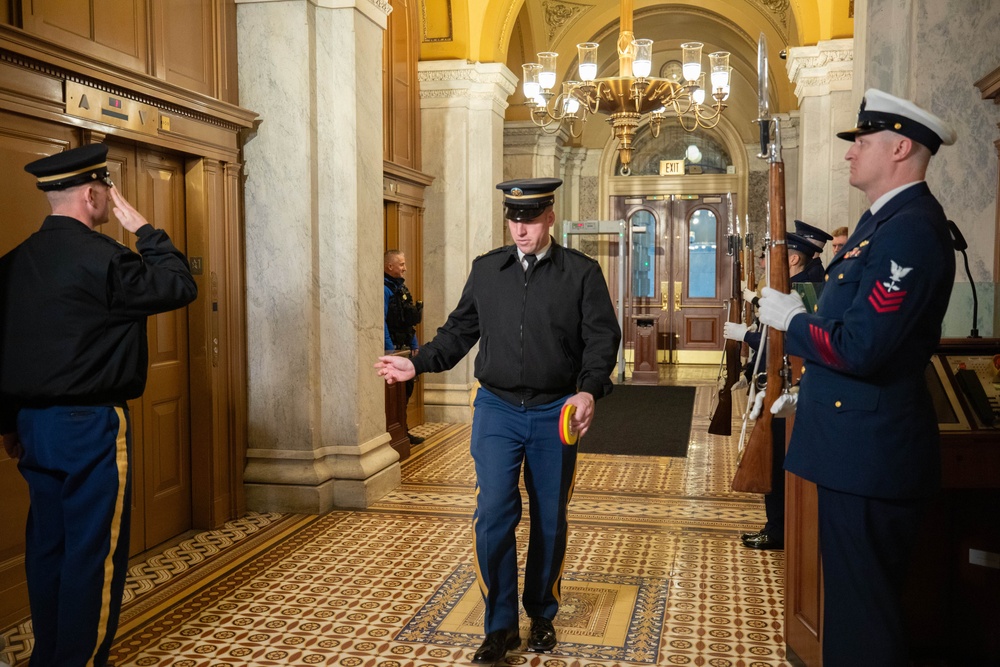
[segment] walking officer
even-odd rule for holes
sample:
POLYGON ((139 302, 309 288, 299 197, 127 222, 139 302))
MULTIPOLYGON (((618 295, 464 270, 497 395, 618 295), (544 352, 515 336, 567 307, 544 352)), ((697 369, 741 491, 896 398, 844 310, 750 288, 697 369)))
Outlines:
POLYGON ((621 333, 604 277, 597 262, 578 252, 558 245, 552 237, 554 192, 563 181, 546 178, 507 181, 496 186, 504 192, 505 215, 514 244, 493 250, 476 259, 457 307, 414 359, 384 355, 375 366, 388 383, 407 381, 417 373, 445 371, 459 362, 478 341, 475 374, 481 385, 476 397, 470 448, 477 474, 477 506, 473 518, 475 559, 479 584, 485 603, 485 639, 472 661, 491 665, 519 646, 517 549, 514 535, 522 513, 518 484, 522 466, 529 499, 530 528, 522 603, 531 623, 527 644, 528 650, 551 651, 558 643, 552 621, 558 609, 567 535, 567 505, 572 494, 577 447, 561 444, 558 419, 565 403, 576 407, 571 429, 583 436, 594 418, 594 401, 609 393, 621 333))

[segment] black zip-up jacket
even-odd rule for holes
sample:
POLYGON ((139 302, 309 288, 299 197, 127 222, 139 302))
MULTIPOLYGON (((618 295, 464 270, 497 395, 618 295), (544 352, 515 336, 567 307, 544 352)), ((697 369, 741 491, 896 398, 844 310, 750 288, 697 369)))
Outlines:
POLYGON ((4 403, 0 412, 0 427, 5 433, 13 429, 13 417, 18 406, 121 404, 142 394, 146 383, 148 360, 146 329, 147 316, 185 306, 196 298, 197 288, 184 255, 173 244, 165 232, 146 225, 136 231, 138 253, 93 230, 72 217, 49 215, 38 231, 0 260, 0 391, 4 403))
POLYGON ((612 392, 610 376, 616 362, 621 333, 605 280, 597 262, 581 253, 552 243, 549 251, 527 275, 519 262, 516 245, 501 247, 476 258, 458 305, 432 341, 425 343, 413 361, 417 373, 440 372, 454 367, 479 340, 479 350, 475 363, 475 375, 483 387, 515 405, 534 406, 548 403, 578 391, 590 392, 596 400, 612 392))

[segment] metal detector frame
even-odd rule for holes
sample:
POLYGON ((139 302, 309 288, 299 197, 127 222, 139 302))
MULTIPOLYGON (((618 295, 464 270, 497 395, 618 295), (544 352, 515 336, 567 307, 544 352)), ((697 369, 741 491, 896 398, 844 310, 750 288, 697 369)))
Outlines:
POLYGON ((618 382, 623 384, 625 375, 624 344, 624 321, 625 299, 626 223, 624 219, 617 220, 592 220, 580 221, 562 220, 562 238, 564 247, 569 247, 568 236, 576 235, 617 234, 619 238, 619 250, 618 261, 619 265, 617 311, 618 321, 620 329, 623 333, 619 344, 618 357, 618 382))

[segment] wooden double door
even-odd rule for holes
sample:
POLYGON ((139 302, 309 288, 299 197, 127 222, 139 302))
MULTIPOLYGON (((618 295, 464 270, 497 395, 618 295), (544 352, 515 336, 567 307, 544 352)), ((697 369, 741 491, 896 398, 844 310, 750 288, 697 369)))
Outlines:
POLYGON ((658 354, 661 361, 672 363, 718 363, 718 353, 723 347, 722 327, 726 319, 726 304, 731 295, 732 265, 726 251, 730 202, 725 195, 632 195, 611 197, 611 217, 625 220, 626 264, 624 330, 626 348, 634 347, 636 339, 636 322, 644 319, 656 321, 658 354))

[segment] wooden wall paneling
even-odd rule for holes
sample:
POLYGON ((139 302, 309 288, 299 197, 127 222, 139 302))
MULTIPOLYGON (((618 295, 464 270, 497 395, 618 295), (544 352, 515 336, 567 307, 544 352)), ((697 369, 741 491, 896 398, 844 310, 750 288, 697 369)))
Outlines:
MULTIPOLYGON (((809 667, 822 667, 821 642, 823 587, 818 528, 818 501, 816 484, 786 472, 786 532, 785 615, 784 623, 787 647, 801 662, 809 667)), ((790 437, 794 422, 789 418, 785 433, 790 437)))
POLYGON ((215 0, 215 4, 217 16, 216 25, 216 98, 234 105, 239 103, 238 74, 237 31, 237 16, 235 0, 215 0))
POLYGON ((241 163, 230 162, 225 164, 223 200, 223 225, 213 237, 213 250, 225 257, 225 287, 224 291, 225 307, 220 316, 221 337, 226 353, 224 357, 228 391, 224 396, 227 409, 229 438, 226 442, 227 462, 232 475, 230 481, 230 507, 226 520, 244 515, 246 507, 243 473, 246 463, 248 411, 247 342, 245 271, 243 197, 241 182, 241 163))
POLYGON ((413 169, 421 169, 420 140, 420 111, 417 66, 419 58, 419 44, 416 38, 417 32, 416 2, 409 0, 392 0, 393 10, 389 17, 387 30, 384 37, 383 66, 384 158, 388 161, 413 169))
POLYGON ((215 79, 216 71, 216 3, 199 0, 152 0, 153 75, 168 82, 213 97, 216 93, 215 79))
POLYGON ((106 0, 102 2, 82 2, 78 0, 21 0, 24 30, 30 33, 98 59, 139 72, 148 72, 146 1, 142 0, 106 0))

